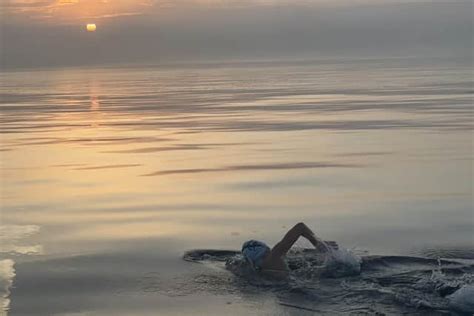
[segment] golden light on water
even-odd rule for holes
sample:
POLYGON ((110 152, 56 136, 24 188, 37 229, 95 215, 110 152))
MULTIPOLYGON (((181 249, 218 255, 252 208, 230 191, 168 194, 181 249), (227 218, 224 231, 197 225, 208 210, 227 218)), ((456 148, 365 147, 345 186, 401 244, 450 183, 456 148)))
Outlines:
POLYGON ((96 24, 87 24, 86 28, 88 32, 95 32, 97 28, 96 24))

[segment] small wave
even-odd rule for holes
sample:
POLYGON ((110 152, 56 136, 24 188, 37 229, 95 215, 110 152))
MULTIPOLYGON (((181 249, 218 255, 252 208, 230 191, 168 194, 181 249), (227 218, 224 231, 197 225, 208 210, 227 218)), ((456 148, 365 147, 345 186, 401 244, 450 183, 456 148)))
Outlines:
POLYGON ((227 250, 223 250, 201 249, 194 250, 188 251, 182 256, 184 260, 192 262, 209 261, 225 261, 234 256, 241 254, 241 252, 237 251, 227 250))
POLYGON ((463 285, 461 288, 449 296, 448 295, 449 302, 449 306, 454 310, 461 311, 459 312, 474 314, 474 285, 463 285))
POLYGON ((444 248, 436 247, 427 247, 417 251, 414 253, 418 253, 422 256, 430 258, 437 258, 460 259, 474 259, 474 247, 470 246, 464 247, 449 247, 444 248))

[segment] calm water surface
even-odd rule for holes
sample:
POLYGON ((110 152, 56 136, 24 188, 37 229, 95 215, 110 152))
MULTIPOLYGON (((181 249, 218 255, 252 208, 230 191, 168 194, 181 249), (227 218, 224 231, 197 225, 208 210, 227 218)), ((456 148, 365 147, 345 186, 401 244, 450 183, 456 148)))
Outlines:
POLYGON ((323 237, 372 254, 398 254, 435 257, 473 257, 473 81, 471 64, 447 59, 392 59, 388 60, 242 63, 165 67, 137 67, 43 70, 1 73, 1 239, 0 284, 4 313, 11 315, 213 315, 230 314, 299 315, 302 311, 279 305, 270 293, 240 291, 219 279, 219 286, 201 278, 209 268, 180 260, 186 250, 198 248, 237 249, 250 237, 274 244, 291 225, 302 220, 323 237))

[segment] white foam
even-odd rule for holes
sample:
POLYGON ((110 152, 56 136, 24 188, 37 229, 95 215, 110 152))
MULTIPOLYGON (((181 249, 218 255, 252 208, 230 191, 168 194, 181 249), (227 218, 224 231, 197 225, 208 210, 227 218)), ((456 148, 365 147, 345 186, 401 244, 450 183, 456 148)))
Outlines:
POLYGON ((327 253, 325 265, 326 267, 326 274, 336 277, 346 276, 351 275, 360 274, 361 268, 361 258, 349 250, 341 248, 337 250, 332 249, 327 253))
POLYGON ((15 277, 14 261, 10 259, 6 259, 4 260, 0 260, 0 316, 4 312, 8 311, 10 303, 9 294, 10 296, 10 289, 12 286, 14 277, 15 277))

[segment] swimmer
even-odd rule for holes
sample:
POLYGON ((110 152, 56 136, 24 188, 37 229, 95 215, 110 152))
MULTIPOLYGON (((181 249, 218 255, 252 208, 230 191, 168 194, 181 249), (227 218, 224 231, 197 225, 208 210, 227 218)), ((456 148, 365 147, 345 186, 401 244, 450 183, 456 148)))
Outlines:
POLYGON ((242 247, 242 253, 246 259, 255 270, 260 271, 269 271, 284 272, 289 271, 284 259, 290 249, 296 242, 300 236, 302 236, 312 243, 315 248, 319 251, 325 253, 330 251, 330 248, 338 249, 337 243, 332 241, 328 242, 325 242, 316 237, 314 233, 303 223, 298 223, 286 233, 282 240, 279 242, 271 249, 264 243, 260 241, 252 240, 245 242, 242 247))

